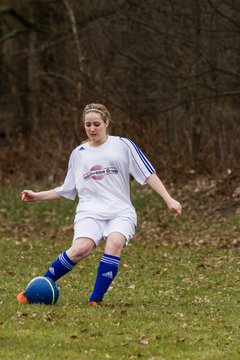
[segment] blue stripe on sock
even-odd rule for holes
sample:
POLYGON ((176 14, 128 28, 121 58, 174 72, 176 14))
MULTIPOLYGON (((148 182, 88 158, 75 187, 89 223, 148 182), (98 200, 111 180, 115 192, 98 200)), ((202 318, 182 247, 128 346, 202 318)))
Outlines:
POLYGON ((68 264, 68 262, 66 262, 62 254, 59 256, 59 260, 63 266, 70 270, 73 268, 73 267, 68 264))
POLYGON ((121 260, 118 258, 110 258, 109 256, 103 255, 102 258, 103 259, 114 261, 118 262, 121 260))
POLYGON ((110 261, 111 260, 101 260, 100 262, 104 264, 109 264, 114 266, 119 267, 119 261, 118 263, 110 261))
POLYGON ((101 262, 110 263, 118 265, 119 263, 120 262, 116 260, 106 259, 108 258, 103 258, 102 257, 101 262))
POLYGON ((103 256, 111 259, 115 259, 119 261, 120 261, 120 257, 112 255, 105 253, 104 252, 103 256))
POLYGON ((75 263, 71 261, 71 260, 67 255, 65 251, 64 253, 63 253, 59 255, 59 259, 63 266, 64 266, 70 270, 72 270, 75 265, 75 263))
POLYGON ((70 265, 74 266, 77 264, 71 260, 68 256, 65 250, 63 253, 63 255, 65 259, 70 265))
POLYGON ((100 262, 113 265, 119 267, 120 259, 119 257, 114 256, 106 254, 104 254, 101 259, 100 262))

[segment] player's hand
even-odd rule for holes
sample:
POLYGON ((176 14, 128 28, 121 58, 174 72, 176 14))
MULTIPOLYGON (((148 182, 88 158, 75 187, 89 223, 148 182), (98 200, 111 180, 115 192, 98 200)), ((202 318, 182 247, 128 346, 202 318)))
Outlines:
POLYGON ((22 190, 21 196, 21 200, 25 202, 35 201, 39 200, 37 198, 37 194, 31 190, 24 190, 23 192, 22 190))
POLYGON ((177 201, 173 199, 171 199, 167 204, 167 205, 171 212, 175 213, 176 217, 180 217, 182 212, 182 208, 181 204, 177 201))

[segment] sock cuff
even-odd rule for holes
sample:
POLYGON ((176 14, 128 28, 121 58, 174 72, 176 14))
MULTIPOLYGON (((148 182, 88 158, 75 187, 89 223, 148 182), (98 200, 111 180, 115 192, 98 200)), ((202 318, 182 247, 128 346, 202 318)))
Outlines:
POLYGON ((107 254, 104 254, 101 259, 100 262, 103 263, 111 265, 118 267, 119 267, 120 261, 120 257, 107 254))
POLYGON ((67 269, 72 270, 73 268, 76 264, 70 259, 66 253, 66 251, 64 252, 63 253, 59 255, 59 260, 62 264, 62 265, 66 267, 67 269))

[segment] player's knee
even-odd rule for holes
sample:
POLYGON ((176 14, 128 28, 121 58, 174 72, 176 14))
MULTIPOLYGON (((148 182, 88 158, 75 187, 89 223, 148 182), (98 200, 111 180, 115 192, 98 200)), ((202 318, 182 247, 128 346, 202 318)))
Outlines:
POLYGON ((122 250, 125 244, 125 237, 121 236, 121 237, 116 236, 116 237, 113 236, 107 240, 107 242, 105 250, 106 253, 112 255, 120 256, 122 250))
POLYGON ((76 263, 83 259, 89 255, 94 245, 92 242, 86 242, 80 243, 76 241, 76 243, 73 243, 72 247, 68 250, 68 254, 72 261, 76 263))
POLYGON ((76 263, 83 259, 84 258, 88 256, 91 250, 85 246, 81 246, 77 247, 71 247, 69 250, 69 256, 72 260, 72 261, 76 263))

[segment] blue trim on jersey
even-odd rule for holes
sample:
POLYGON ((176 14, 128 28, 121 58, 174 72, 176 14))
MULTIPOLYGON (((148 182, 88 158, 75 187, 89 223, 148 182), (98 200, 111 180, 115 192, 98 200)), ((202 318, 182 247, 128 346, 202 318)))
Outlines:
POLYGON ((123 139, 125 139, 129 141, 133 146, 143 163, 149 172, 152 174, 156 171, 155 170, 147 159, 142 152, 132 140, 128 138, 120 138, 121 140, 125 142, 123 139))
POLYGON ((124 140, 128 140, 125 138, 121 138, 120 136, 120 140, 124 142, 129 149, 129 150, 131 153, 132 157, 136 164, 136 165, 141 173, 142 173, 142 174, 146 179, 146 176, 141 168, 138 163, 134 156, 133 152, 132 151, 132 147, 124 140))
POLYGON ((151 173, 155 172, 154 171, 154 170, 150 163, 147 159, 142 152, 132 140, 128 139, 134 147, 137 152, 139 156, 142 160, 146 167, 149 171, 151 173))

